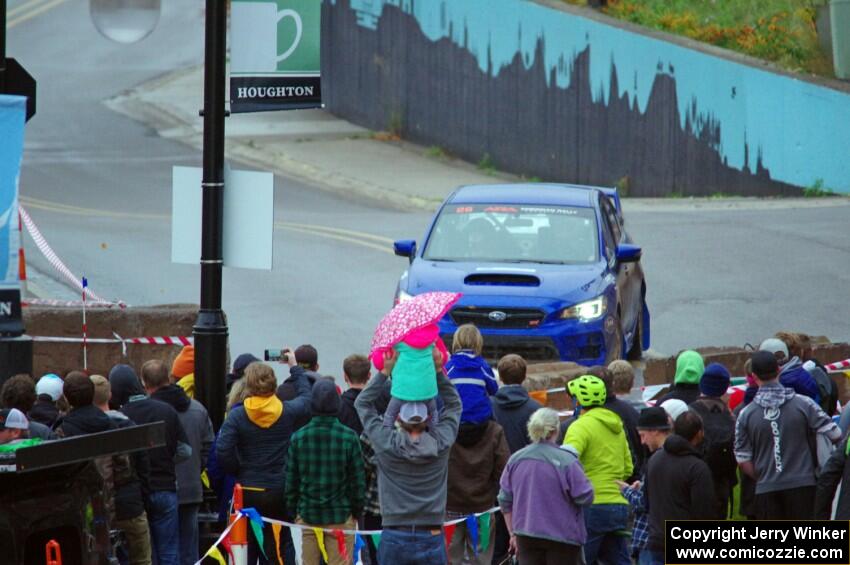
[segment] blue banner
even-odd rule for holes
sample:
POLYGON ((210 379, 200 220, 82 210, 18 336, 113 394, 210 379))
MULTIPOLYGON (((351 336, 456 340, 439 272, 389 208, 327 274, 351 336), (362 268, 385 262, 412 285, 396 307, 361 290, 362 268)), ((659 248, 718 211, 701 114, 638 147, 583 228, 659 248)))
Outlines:
POLYGON ((26 108, 26 97, 6 95, 0 95, 0 288, 19 287, 18 272, 19 233, 18 228, 18 188, 23 149, 26 108))

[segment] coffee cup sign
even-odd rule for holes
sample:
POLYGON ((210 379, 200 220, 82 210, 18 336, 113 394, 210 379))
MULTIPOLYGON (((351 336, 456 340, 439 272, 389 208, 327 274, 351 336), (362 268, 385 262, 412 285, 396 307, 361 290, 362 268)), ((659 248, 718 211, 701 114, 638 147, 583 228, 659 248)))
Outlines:
POLYGON ((321 60, 320 56, 322 0, 231 0, 231 17, 230 112, 252 112, 312 108, 321 107, 321 60))
POLYGON ((298 12, 289 8, 278 10, 275 2, 233 2, 231 7, 233 32, 235 36, 252 37, 252 41, 235 43, 232 47, 232 66, 240 72, 275 72, 278 68, 278 64, 291 56, 301 43, 303 32, 303 22, 298 12), (278 54, 278 26, 287 18, 291 19, 295 26, 295 34, 290 45, 283 53, 278 54))

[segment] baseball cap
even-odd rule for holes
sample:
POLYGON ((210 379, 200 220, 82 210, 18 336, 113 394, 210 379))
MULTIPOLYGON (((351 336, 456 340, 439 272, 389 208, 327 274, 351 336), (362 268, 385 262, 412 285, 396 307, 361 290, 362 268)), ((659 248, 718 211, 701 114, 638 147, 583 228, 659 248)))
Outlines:
POLYGON ((4 409, 0 410, 0 430, 11 429, 16 429, 27 430, 29 426, 26 416, 19 410, 14 408, 12 409, 4 409))
POLYGON ((40 378, 36 385, 36 394, 40 395, 44 394, 50 396, 51 400, 55 402, 62 396, 64 384, 63 380, 57 374, 48 373, 40 378))
POLYGON ((428 409, 425 403, 417 402, 407 402, 402 405, 399 413, 399 417, 402 422, 410 424, 414 424, 424 422, 428 416, 428 409))
POLYGON ((789 352, 787 346, 784 342, 777 338, 770 338, 763 341, 759 347, 759 351, 767 351, 774 354, 781 352, 787 360, 789 356, 789 352))

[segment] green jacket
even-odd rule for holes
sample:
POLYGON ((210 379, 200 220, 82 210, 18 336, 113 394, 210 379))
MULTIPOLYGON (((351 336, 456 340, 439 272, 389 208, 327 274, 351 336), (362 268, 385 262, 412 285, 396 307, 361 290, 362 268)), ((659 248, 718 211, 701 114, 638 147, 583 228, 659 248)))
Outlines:
POLYGON ((581 464, 594 489, 594 504, 628 504, 614 480, 625 480, 632 474, 633 466, 631 455, 621 419, 617 414, 607 408, 595 407, 584 413, 570 425, 563 443, 575 449, 578 453, 581 464))
POLYGON ((433 358, 433 345, 420 349, 411 347, 404 343, 400 343, 394 346, 399 355, 392 372, 391 393, 393 397, 406 402, 416 402, 428 400, 437 397, 437 387, 436 370, 433 358))

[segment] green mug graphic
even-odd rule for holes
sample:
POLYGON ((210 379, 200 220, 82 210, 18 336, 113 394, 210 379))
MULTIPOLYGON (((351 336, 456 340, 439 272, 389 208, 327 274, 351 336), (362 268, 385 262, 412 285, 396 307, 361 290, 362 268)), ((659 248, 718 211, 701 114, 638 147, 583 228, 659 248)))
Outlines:
POLYGON ((318 70, 318 22, 320 1, 307 2, 289 1, 286 8, 279 10, 277 2, 233 1, 231 7, 231 27, 233 42, 231 50, 232 73, 274 73, 279 71, 318 70), (315 56, 311 53, 315 46, 315 56), (314 60, 316 66, 310 66, 314 60))

